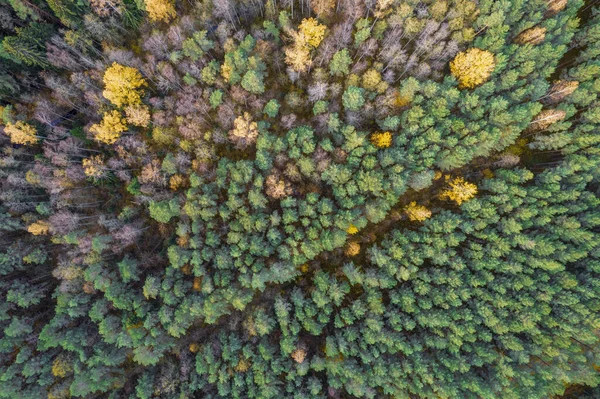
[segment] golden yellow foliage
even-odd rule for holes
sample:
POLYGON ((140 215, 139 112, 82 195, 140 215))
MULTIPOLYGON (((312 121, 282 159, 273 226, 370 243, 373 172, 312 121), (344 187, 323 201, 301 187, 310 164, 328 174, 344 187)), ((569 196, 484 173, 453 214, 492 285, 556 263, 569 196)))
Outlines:
POLYGON ((200 347, 197 343, 191 343, 189 346, 189 348, 190 352, 195 353, 197 353, 199 351, 200 347))
POLYGON ((28 226, 28 232, 34 235, 45 235, 48 233, 50 226, 48 222, 44 221, 38 221, 28 226))
POLYGON ((373 134, 372 133, 371 140, 372 144, 379 148, 387 148, 391 146, 392 142, 392 134, 388 131, 384 132, 377 132, 373 134))
POLYGON ((3 131, 10 137, 12 143, 17 144, 25 145, 34 144, 38 142, 38 138, 36 136, 36 129, 32 126, 26 123, 21 121, 17 121, 16 123, 7 123, 3 131))
POLYGON ((459 205, 469 200, 474 197, 477 193, 477 187, 475 184, 465 181, 462 177, 458 177, 448 181, 448 187, 439 194, 440 199, 446 199, 451 200, 455 202, 459 205))
POLYGON ((539 27, 534 27, 523 31, 515 38, 515 42, 522 45, 527 44, 536 45, 541 43, 545 40, 546 28, 537 26, 539 27))
POLYGON ((317 20, 313 18, 304 18, 299 26, 299 32, 304 38, 308 46, 314 48, 318 47, 322 40, 323 40, 326 29, 326 26, 319 24, 317 20))
POLYGON ((319 24, 317 20, 313 18, 304 18, 299 26, 298 32, 290 32, 294 41, 293 45, 285 49, 286 63, 294 70, 298 72, 305 72, 312 63, 310 55, 310 50, 316 48, 322 42, 327 26, 319 24))
POLYGON ((487 51, 476 48, 472 48, 458 54, 450 64, 450 68, 452 75, 458 80, 460 88, 473 88, 483 83, 489 78, 495 67, 495 59, 493 54, 487 51))
POLYGON ((235 369, 236 372, 245 372, 250 369, 251 364, 249 360, 245 359, 240 359, 234 369, 235 369))
POLYGON ((359 243, 355 241, 350 241, 346 246, 345 251, 345 255, 350 256, 355 256, 359 254, 361 249, 359 243))
POLYGON ((352 224, 350 224, 346 231, 347 233, 353 235, 357 233, 359 231, 357 227, 352 224))
POLYGON ((150 118, 151 118, 149 109, 146 105, 138 104, 130 105, 125 108, 125 111, 127 122, 135 126, 143 127, 147 127, 150 122, 150 118))
POLYGON ((437 170, 434 172, 434 176, 433 180, 439 180, 443 175, 441 171, 437 170))
POLYGON ((103 92, 103 96, 118 107, 129 105, 140 104, 143 93, 142 89, 146 84, 145 80, 137 69, 121 65, 113 61, 113 64, 105 71, 103 79, 105 89, 103 92))
POLYGON ((309 266, 306 262, 305 264, 302 264, 299 268, 300 272, 305 273, 307 273, 309 270, 309 266))
POLYGON ((410 221, 423 221, 431 217, 432 212, 424 206, 420 205, 413 201, 406 207, 405 212, 408 217, 410 221))
POLYGON ((104 113, 103 119, 99 124, 95 124, 90 127, 90 131, 94 134, 97 141, 107 144, 113 144, 120 137, 122 132, 126 131, 127 127, 124 120, 119 112, 115 110, 104 113))
POLYGON ((176 13, 173 0, 144 0, 145 4, 149 17, 153 21, 161 21, 167 23, 172 19, 176 17, 176 13))
POLYGON ((52 369, 52 374, 56 377, 64 378, 65 377, 73 370, 71 364, 65 359, 60 356, 53 361, 51 371, 52 369))
POLYGON ((100 155, 95 155, 82 161, 82 165, 84 169, 84 172, 88 177, 99 178, 103 176, 105 171, 104 162, 100 155))

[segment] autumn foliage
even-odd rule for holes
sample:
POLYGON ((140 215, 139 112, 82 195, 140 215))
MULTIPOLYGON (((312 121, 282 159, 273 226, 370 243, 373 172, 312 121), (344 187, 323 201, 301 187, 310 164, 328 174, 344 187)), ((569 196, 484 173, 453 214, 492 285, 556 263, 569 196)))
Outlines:
POLYGON ((478 86, 488 80, 495 67, 495 59, 493 54, 487 51, 476 48, 472 48, 460 53, 450 63, 450 71, 458 81, 461 88, 473 88, 478 86))

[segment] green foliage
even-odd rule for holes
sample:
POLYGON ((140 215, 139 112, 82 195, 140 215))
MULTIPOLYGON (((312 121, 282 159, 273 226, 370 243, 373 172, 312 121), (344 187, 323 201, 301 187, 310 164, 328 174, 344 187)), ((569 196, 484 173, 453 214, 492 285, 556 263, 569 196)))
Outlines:
MULTIPOLYGON (((144 398, 556 398, 564 392, 581 396, 598 383, 599 272, 600 176, 598 11, 589 1, 475 1, 374 2, 363 7, 323 0, 300 4, 215 1, 192 6, 175 3, 151 2, 152 23, 143 0, 32 3, 10 0, 2 13, 1 118, 6 134, 0 143, 0 398, 65 398, 69 397, 144 398), (136 71, 146 86, 133 104, 107 103, 102 96, 104 71, 113 62, 136 71), (109 145, 96 142, 90 129, 107 113, 123 125, 109 145), (12 145, 16 124, 31 126, 39 137, 34 146, 12 145), (462 195, 460 203, 443 200, 458 182, 468 182, 477 196, 462 195), (288 68, 283 59, 293 57, 304 73, 288 68)), ((115 92, 132 83, 117 73, 111 83, 115 92)))
POLYGON ((204 56, 204 54, 214 48, 214 43, 207 38, 207 31, 203 30, 196 32, 190 37, 185 40, 182 45, 183 54, 188 57, 193 61, 197 61, 204 56))
POLYGON ((270 117, 271 118, 275 118, 277 115, 279 111, 280 105, 277 100, 273 99, 272 99, 267 102, 267 103, 263 109, 263 113, 270 117))
POLYGON ((341 76, 349 74, 349 67, 352 62, 349 53, 347 49, 343 49, 338 51, 334 54, 332 59, 329 65, 330 74, 336 76, 341 76))
POLYGON ((0 56, 7 58, 16 63, 45 68, 50 66, 46 57, 45 42, 53 32, 53 26, 49 24, 37 23, 32 23, 23 28, 15 28, 16 35, 12 36, 5 36, 1 43, 0 56))
POLYGON ((347 88, 342 97, 343 104, 346 109, 352 111, 358 111, 363 106, 365 102, 364 93, 364 89, 355 86, 351 86, 347 88))
POLYGON ((180 212, 178 201, 175 199, 167 201, 151 202, 148 208, 152 218, 161 223, 168 223, 172 217, 179 216, 180 212))

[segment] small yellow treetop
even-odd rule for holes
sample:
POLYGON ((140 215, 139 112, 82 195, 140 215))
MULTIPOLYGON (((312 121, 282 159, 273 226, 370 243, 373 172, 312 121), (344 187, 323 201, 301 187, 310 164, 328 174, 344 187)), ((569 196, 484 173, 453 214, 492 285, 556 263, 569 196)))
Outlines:
POLYGON ((387 131, 385 132, 378 132, 374 133, 371 137, 371 140, 372 144, 379 148, 387 148, 391 146, 392 142, 392 136, 391 132, 387 131))
POLYGON ((28 232, 34 235, 45 235, 48 233, 50 225, 45 221, 38 221, 28 226, 28 232))

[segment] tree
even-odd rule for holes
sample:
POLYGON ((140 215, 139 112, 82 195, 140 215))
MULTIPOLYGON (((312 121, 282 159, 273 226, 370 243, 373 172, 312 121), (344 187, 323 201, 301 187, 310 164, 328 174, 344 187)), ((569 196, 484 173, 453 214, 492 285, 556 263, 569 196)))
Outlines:
POLYGON ((12 143, 24 145, 30 145, 38 143, 39 140, 36 129, 32 126, 22 121, 18 121, 14 123, 8 122, 4 128, 4 133, 10 137, 12 143))
POLYGON ((515 39, 515 42, 522 45, 526 44, 537 45, 543 42, 545 38, 546 32, 546 28, 538 26, 525 30, 518 35, 515 39))
POLYGON ((361 247, 359 243, 355 241, 350 241, 346 246, 344 252, 346 256, 352 257, 357 255, 360 253, 361 247))
POLYGON ((263 113, 272 118, 274 118, 277 116, 280 106, 280 105, 277 100, 273 99, 272 99, 267 102, 267 103, 263 109, 263 113))
POLYGON ((125 107, 125 111, 127 122, 135 126, 143 127, 147 127, 149 125, 151 118, 150 112, 148 107, 144 105, 138 104, 133 105, 129 105, 125 107))
POLYGON ((252 93, 257 94, 261 94, 264 92, 265 88, 263 81, 263 76, 254 70, 250 70, 245 73, 243 77, 241 82, 241 86, 246 90, 252 93))
POLYGON ((286 57, 285 61, 294 71, 299 72, 305 72, 312 64, 312 60, 310 55, 310 51, 308 47, 303 45, 295 45, 285 49, 285 53, 286 57))
POLYGON ((330 16, 334 9, 336 4, 335 0, 315 0, 310 3, 312 9, 318 17, 326 17, 330 16))
POLYGON ((387 148, 391 146, 392 142, 392 136, 391 132, 387 131, 385 132, 377 132, 373 134, 372 134, 370 139, 373 145, 379 148, 387 148))
POLYGON ((28 66, 34 66, 42 68, 47 68, 50 66, 46 56, 46 48, 45 43, 49 36, 53 33, 53 25, 34 22, 24 27, 15 28, 16 35, 12 36, 5 36, 1 42, 3 51, 0 51, 0 55, 9 58, 18 64, 22 63, 28 66))
POLYGON ((245 112, 243 115, 239 116, 235 119, 233 129, 229 131, 229 138, 238 148, 243 149, 247 148, 255 143, 259 133, 257 123, 253 121, 249 113, 245 112))
POLYGON ((148 208, 152 218, 161 223, 168 223, 170 219, 174 217, 179 216, 180 212, 180 208, 177 200, 175 198, 168 201, 167 200, 158 202, 152 201, 148 208))
POLYGON ((176 12, 173 0, 144 0, 145 7, 149 17, 151 21, 156 22, 162 22, 167 23, 176 17, 176 12))
POLYGON ((413 201, 406 207, 405 212, 408 217, 410 221, 423 221, 431 217, 432 212, 424 206, 420 205, 413 201))
POLYGON ((113 64, 105 71, 103 80, 105 87, 102 95, 113 104, 119 107, 130 105, 136 105, 141 103, 141 98, 143 94, 142 88, 147 85, 139 71, 134 68, 121 65, 113 61, 113 64))
POLYGON ((104 176, 106 172, 106 168, 103 161, 102 156, 98 155, 94 155, 93 157, 87 158, 82 161, 82 165, 84 169, 84 172, 86 176, 98 179, 104 176))
POLYGON ((183 54, 188 57, 194 61, 198 61, 205 53, 214 48, 214 43, 207 38, 207 31, 202 30, 196 32, 189 38, 184 41, 182 46, 183 54))
POLYGON ((121 133, 127 131, 127 127, 124 120, 119 112, 115 110, 107 112, 106 111, 100 124, 95 124, 90 127, 90 131, 94 134, 95 139, 100 142, 106 144, 113 144, 121 137, 121 133))
POLYGON ((365 102, 364 95, 364 89, 354 86, 349 86, 344 93, 342 98, 343 104, 346 109, 350 111, 358 111, 363 106, 365 102))
POLYGON ((29 233, 33 234, 34 235, 44 235, 48 233, 49 231, 50 226, 48 222, 41 220, 43 221, 38 221, 29 225, 27 229, 29 233))
POLYGON ((467 201, 474 197, 477 193, 477 186, 474 184, 466 181, 461 177, 457 177, 451 180, 447 175, 446 178, 448 187, 442 191, 439 195, 440 199, 446 199, 451 200, 457 203, 457 205, 461 205, 462 203, 467 201))
POLYGON ((332 59, 329 65, 330 74, 336 76, 341 76, 349 74, 349 65, 353 62, 349 54, 347 49, 343 49, 338 51, 334 54, 332 59))
POLYGON ((292 31, 291 34, 294 42, 293 45, 285 49, 286 62, 294 70, 298 72, 304 72, 312 65, 312 60, 309 51, 319 46, 324 37, 326 29, 324 25, 319 24, 317 20, 313 18, 304 18, 298 28, 298 32, 292 31))
POLYGON ((495 67, 495 59, 493 54, 487 51, 476 48, 472 48, 458 54, 450 64, 450 68, 452 75, 458 80, 460 88, 473 88, 482 84, 489 78, 495 67))
POLYGON ((327 26, 319 24, 317 20, 313 18, 304 18, 298 28, 301 35, 295 39, 303 42, 302 45, 307 46, 311 48, 315 48, 319 46, 324 37, 327 26))

